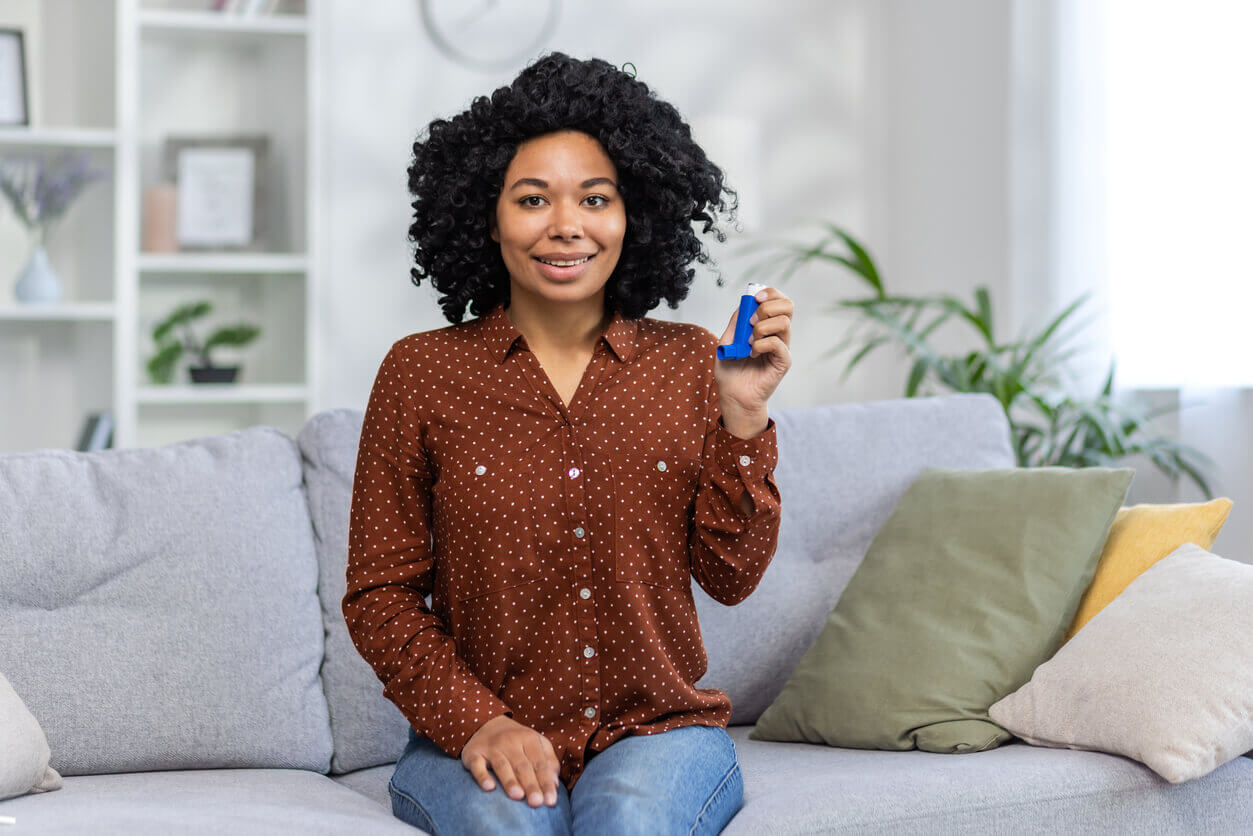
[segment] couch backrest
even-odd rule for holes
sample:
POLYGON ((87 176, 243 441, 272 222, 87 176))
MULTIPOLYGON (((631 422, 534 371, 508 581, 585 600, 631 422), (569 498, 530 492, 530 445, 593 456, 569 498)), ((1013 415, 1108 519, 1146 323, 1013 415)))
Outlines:
POLYGON ((304 462, 306 489, 314 529, 319 568, 319 594, 323 614, 326 653, 322 673, 334 744, 330 772, 337 774, 397 761, 407 741, 408 721, 396 706, 382 695, 382 684, 349 637, 341 606, 346 590, 347 542, 352 483, 363 418, 362 410, 332 408, 310 418, 296 438, 304 462))
POLYGON ((0 455, 0 668, 46 732, 52 754, 51 766, 64 775, 171 769, 253 767, 329 769, 332 745, 328 711, 319 676, 324 650, 312 527, 304 492, 302 463, 293 439, 273 427, 260 426, 159 447, 114 449, 88 453, 54 449, 0 455))
MULTIPOLYGON (((731 723, 752 723, 779 692, 800 657, 817 634, 876 533, 916 475, 926 466, 985 469, 1015 466, 1007 420, 997 401, 988 394, 953 395, 771 410, 778 427, 779 461, 775 476, 782 495, 782 518, 777 553, 757 590, 744 602, 729 608, 717 603, 692 583, 710 666, 698 686, 725 689, 734 703, 731 723)), ((323 676, 335 745, 332 773, 394 762, 405 747, 407 720, 382 694, 382 685, 350 641, 339 606, 345 591, 347 528, 353 474, 363 415, 360 410, 335 409, 313 416, 298 435, 320 566, 319 588, 326 625, 326 654, 323 676)))

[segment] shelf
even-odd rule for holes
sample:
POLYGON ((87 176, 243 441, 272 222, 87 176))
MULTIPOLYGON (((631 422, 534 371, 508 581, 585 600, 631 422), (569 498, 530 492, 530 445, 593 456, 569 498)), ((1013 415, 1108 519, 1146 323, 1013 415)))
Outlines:
POLYGON ((0 306, 0 321, 111 321, 115 316, 115 305, 110 302, 77 302, 75 303, 40 304, 31 303, 16 305, 10 304, 0 306))
POLYGON ((102 129, 5 127, 0 129, 0 147, 9 148, 112 148, 117 142, 117 131, 102 129))
POLYGON ((241 274, 258 273, 302 273, 308 270, 308 256, 301 253, 143 253, 138 256, 138 267, 141 273, 184 273, 188 274, 221 273, 241 274))
POLYGON ((139 22, 142 30, 195 38, 232 38, 249 41, 270 36, 305 36, 308 32, 308 21, 303 15, 281 14, 257 16, 247 16, 209 12, 162 10, 144 10, 139 13, 139 22))
POLYGON ((0 447, 22 450, 73 444, 87 413, 110 408, 116 416, 115 447, 161 444, 263 424, 297 435, 316 403, 313 302, 322 268, 319 197, 321 36, 322 0, 281 0, 268 15, 210 12, 208 0, 0 0, 4 23, 27 32, 30 126, 0 126, 0 157, 82 154, 111 175, 76 199, 49 243, 49 259, 64 283, 63 300, 55 304, 21 304, 11 290, 30 256, 30 235, 14 217, 0 217, 0 287, 0 394, 15 406, 0 410, 0 447), (244 248, 143 252, 147 187, 175 180, 165 158, 165 141, 179 137, 234 137, 265 135, 268 149, 256 170, 253 242, 244 248), (147 372, 153 328, 181 303, 209 300, 214 312, 204 330, 245 322, 261 329, 256 342, 224 349, 219 361, 242 365, 236 383, 193 384, 182 359, 169 384, 154 384, 147 372))
POLYGON ((304 401, 309 395, 308 387, 301 385, 224 383, 220 384, 145 385, 138 386, 138 401, 143 404, 228 403, 271 403, 304 401))

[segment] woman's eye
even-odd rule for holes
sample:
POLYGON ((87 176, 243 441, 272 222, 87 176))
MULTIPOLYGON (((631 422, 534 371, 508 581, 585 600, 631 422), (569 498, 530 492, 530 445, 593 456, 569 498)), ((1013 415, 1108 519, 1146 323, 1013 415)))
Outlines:
MULTIPOLYGON (((536 206, 539 204, 533 203, 528 203, 528 201, 535 200, 543 200, 542 196, 532 195, 523 198, 519 202, 525 206, 536 206)), ((609 201, 606 197, 599 195, 593 195, 586 198, 589 200, 599 200, 605 202, 595 205, 600 206, 606 205, 609 201)))

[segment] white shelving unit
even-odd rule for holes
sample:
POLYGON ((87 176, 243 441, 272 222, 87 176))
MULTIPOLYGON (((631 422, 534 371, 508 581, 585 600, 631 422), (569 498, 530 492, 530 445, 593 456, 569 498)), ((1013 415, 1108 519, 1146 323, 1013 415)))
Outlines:
POLYGON ((51 262, 65 283, 64 299, 57 305, 18 304, 12 290, 30 249, 8 211, 0 212, 0 452, 74 446, 88 413, 108 409, 115 415, 114 447, 149 446, 266 423, 294 435, 312 413, 318 290, 320 172, 318 68, 320 0, 283 0, 272 15, 249 17, 211 11, 209 0, 0 0, 0 25, 24 28, 32 87, 32 127, 0 129, 0 155, 80 149, 112 172, 109 180, 93 184, 78 199, 47 242, 51 262), (229 137, 264 134, 270 144, 266 167, 257 171, 262 190, 257 246, 248 251, 151 253, 141 251, 144 190, 164 180, 163 147, 167 137, 229 137), (260 337, 242 349, 214 348, 214 363, 243 367, 234 384, 192 384, 183 358, 170 384, 152 382, 145 366, 154 352, 151 329, 178 304, 202 299, 213 302, 213 313, 192 325, 199 340, 220 326, 246 322, 261 327, 260 337))

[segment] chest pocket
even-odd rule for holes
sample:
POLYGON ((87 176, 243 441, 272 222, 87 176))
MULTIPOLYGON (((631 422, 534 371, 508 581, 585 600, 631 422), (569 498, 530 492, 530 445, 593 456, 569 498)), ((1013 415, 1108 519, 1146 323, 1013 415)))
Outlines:
POLYGON ((638 444, 621 451, 614 456, 615 534, 614 566, 616 581, 640 582, 658 586, 674 587, 689 585, 688 520, 697 489, 701 466, 699 441, 694 444, 664 438, 656 444, 638 444))
POLYGON ((531 485, 534 474, 534 461, 531 453, 498 449, 491 454, 463 455, 442 467, 439 478, 432 487, 436 532, 437 583, 442 583, 450 600, 457 602, 533 582, 540 576, 542 568, 537 551, 531 485))

